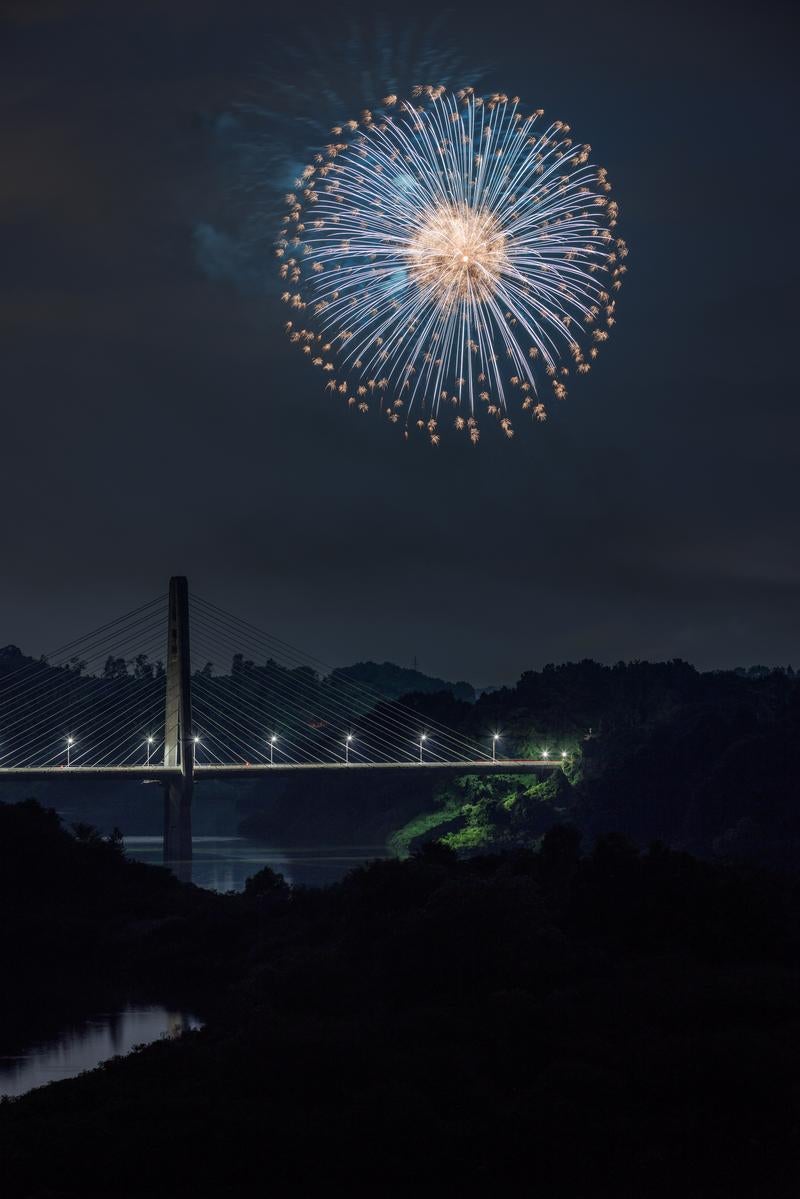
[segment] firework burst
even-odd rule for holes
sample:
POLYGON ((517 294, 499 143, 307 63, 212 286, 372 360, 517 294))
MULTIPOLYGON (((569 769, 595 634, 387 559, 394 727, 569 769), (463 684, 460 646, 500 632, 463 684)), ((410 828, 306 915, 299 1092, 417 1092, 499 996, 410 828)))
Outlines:
POLYGON ((536 420, 546 420, 548 398, 565 399, 570 374, 588 374, 616 319, 616 298, 626 271, 627 248, 616 232, 618 211, 605 170, 590 163, 591 147, 575 143, 563 121, 544 122, 542 109, 524 113, 518 97, 476 95, 471 87, 451 94, 442 87, 419 87, 408 102, 385 96, 380 109, 332 129, 333 140, 304 170, 287 202, 287 215, 276 250, 284 286, 282 297, 292 310, 286 331, 323 376, 325 389, 362 413, 377 408, 392 422, 422 429, 436 445, 448 420, 477 443, 482 419, 493 418, 509 438, 514 432, 510 414, 512 399, 536 420))

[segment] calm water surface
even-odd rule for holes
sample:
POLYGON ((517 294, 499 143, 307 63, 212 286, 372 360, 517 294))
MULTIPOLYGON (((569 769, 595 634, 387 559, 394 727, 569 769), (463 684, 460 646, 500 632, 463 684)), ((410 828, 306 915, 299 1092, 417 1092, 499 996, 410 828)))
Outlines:
MULTIPOLYGON (((350 870, 369 861, 386 856, 385 845, 305 847, 282 849, 259 845, 245 838, 234 836, 201 836, 193 838, 193 860, 191 864, 191 881, 202 887, 221 892, 243 890, 246 879, 266 865, 282 874, 288 883, 309 886, 320 886, 338 881, 350 870)), ((125 836, 124 843, 127 856, 149 863, 161 865, 163 861, 162 836, 125 836)))
MULTIPOLYGON (((129 1006, 118 1012, 97 1014, 79 1024, 73 1024, 56 1038, 35 1042, 13 1057, 0 1057, 0 1096, 18 1096, 53 1081, 73 1077, 113 1057, 129 1053, 136 1046, 202 1026, 194 1016, 158 1006, 129 1006)), ((279 849, 259 845, 239 836, 202 836, 193 838, 192 882, 219 892, 243 890, 246 879, 266 865, 281 873, 291 885, 320 886, 337 881, 353 868, 387 854, 384 845, 318 847, 279 849)), ((125 836, 125 851, 130 857, 152 864, 162 865, 162 839, 160 835, 125 836)))
POLYGON ((118 1012, 98 1014, 72 1027, 57 1038, 34 1043, 17 1055, 0 1058, 0 1096, 18 1096, 47 1083, 76 1076, 118 1055, 128 1054, 136 1045, 147 1044, 165 1037, 175 1037, 190 1029, 201 1028, 201 1022, 189 1014, 170 1011, 164 1007, 131 1005, 118 1012))

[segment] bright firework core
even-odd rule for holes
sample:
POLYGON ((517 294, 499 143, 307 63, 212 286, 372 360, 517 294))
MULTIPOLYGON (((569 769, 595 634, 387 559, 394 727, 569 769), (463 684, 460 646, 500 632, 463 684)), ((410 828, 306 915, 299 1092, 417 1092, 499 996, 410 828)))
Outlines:
POLYGON ((486 208, 475 209, 465 204, 443 204, 426 215, 417 233, 412 237, 408 251, 410 275, 428 297, 440 306, 448 308, 455 302, 483 302, 496 293, 501 274, 509 266, 505 251, 506 239, 495 216, 486 208))
POLYGON ((287 196, 288 210, 276 250, 291 316, 286 332, 323 376, 325 390, 358 412, 381 411, 391 422, 423 430, 436 445, 447 418, 477 444, 482 416, 496 422, 507 437, 513 436, 510 401, 538 422, 547 419, 546 399, 564 400, 572 377, 590 373, 616 319, 616 300, 626 269, 627 245, 615 232, 619 211, 605 170, 590 161, 591 147, 575 142, 563 120, 544 122, 541 108, 525 113, 517 96, 477 96, 470 87, 451 94, 442 87, 419 87, 408 102, 387 95, 378 114, 368 111, 332 130, 334 140, 304 169, 294 192, 287 196))

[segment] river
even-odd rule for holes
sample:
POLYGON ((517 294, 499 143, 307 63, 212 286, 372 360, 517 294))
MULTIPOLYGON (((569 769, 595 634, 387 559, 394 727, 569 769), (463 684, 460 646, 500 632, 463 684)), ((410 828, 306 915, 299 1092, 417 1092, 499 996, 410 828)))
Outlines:
MULTIPOLYGON (((290 885, 319 886, 338 881, 350 870, 369 861, 386 856, 385 845, 325 846, 278 848, 261 845, 242 837, 232 836, 197 836, 193 838, 193 859, 191 865, 191 881, 199 886, 221 892, 243 890, 247 878, 266 866, 282 874, 290 885)), ((124 838, 125 853, 130 857, 151 864, 161 865, 163 860, 162 839, 160 835, 133 835, 124 838)), ((186 869, 180 876, 186 877, 186 869)))
POLYGON ((31 1044, 17 1054, 0 1057, 0 1096, 16 1097, 45 1084, 76 1076, 116 1056, 129 1054, 136 1045, 148 1044, 165 1037, 174 1038, 188 1030, 201 1027, 201 1022, 191 1014, 171 1011, 164 1007, 149 1005, 129 1005, 119 1011, 97 1013, 82 1021, 72 1025, 58 1036, 31 1044))
MULTIPOLYGON (((192 1014, 172 1011, 163 1006, 129 1005, 115 1012, 101 1012, 67 1027, 58 1036, 30 1044, 17 1054, 0 1058, 0 1096, 19 1096, 37 1087, 90 1070, 114 1056, 128 1054, 136 1045, 147 1044, 164 1037, 172 1037, 202 1025, 192 1014)), ((387 854, 384 845, 328 846, 277 848, 261 845, 236 835, 194 836, 192 864, 185 864, 180 876, 190 879, 199 886, 221 892, 243 890, 246 879, 266 865, 282 874, 291 885, 320 886, 340 880, 349 870, 387 854)), ((127 856, 151 864, 162 865, 162 839, 160 835, 132 835, 123 839, 127 856)))

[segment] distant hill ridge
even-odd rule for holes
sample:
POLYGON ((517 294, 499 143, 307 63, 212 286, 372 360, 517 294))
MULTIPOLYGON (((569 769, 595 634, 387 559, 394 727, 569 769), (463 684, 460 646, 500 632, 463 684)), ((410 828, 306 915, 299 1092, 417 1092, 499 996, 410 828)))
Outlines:
POLYGON ((390 699, 397 699, 412 693, 429 694, 447 692, 457 699, 471 703, 477 698, 475 688, 466 681, 451 682, 438 677, 427 675, 415 669, 403 667, 387 661, 380 663, 365 660, 346 667, 338 667, 332 671, 330 678, 334 682, 354 682, 374 689, 390 699))

